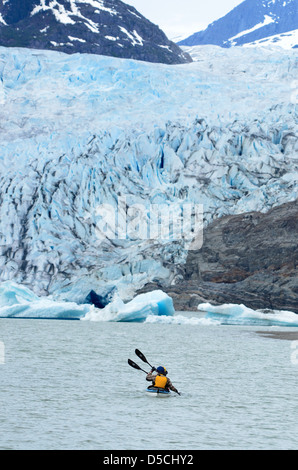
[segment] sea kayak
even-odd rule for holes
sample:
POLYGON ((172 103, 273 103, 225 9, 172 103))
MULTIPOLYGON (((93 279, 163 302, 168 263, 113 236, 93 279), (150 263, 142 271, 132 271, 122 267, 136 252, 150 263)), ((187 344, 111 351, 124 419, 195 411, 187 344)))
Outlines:
POLYGON ((162 397, 160 398, 168 397, 171 395, 171 391, 156 387, 148 387, 146 391, 147 393, 147 395, 154 397, 162 397))

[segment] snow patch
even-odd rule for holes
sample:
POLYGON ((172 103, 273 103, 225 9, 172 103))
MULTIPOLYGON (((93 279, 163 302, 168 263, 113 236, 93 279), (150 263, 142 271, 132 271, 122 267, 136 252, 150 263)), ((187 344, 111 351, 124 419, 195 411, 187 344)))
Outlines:
POLYGON ((70 36, 67 37, 72 41, 78 41, 84 43, 87 41, 83 39, 70 36))
POLYGON ((272 17, 268 15, 265 15, 264 17, 264 21, 260 23, 259 23, 250 29, 245 30, 230 38, 227 40, 232 42, 232 45, 236 45, 236 43, 234 40, 238 38, 246 35, 250 33, 267 25, 275 22, 275 19, 272 17))
POLYGON ((45 0, 40 0, 40 4, 35 6, 32 11, 31 16, 35 15, 41 11, 52 11, 57 21, 65 25, 69 24, 73 25, 76 24, 76 20, 83 21, 87 28, 91 30, 94 33, 99 33, 99 29, 100 23, 96 23, 89 18, 83 16, 78 5, 83 4, 88 4, 96 8, 98 13, 102 12, 101 11, 109 13, 111 15, 118 15, 117 11, 112 8, 109 8, 105 6, 103 1, 97 0, 70 0, 70 10, 67 10, 64 5, 55 0, 50 1, 48 5, 47 5, 45 0))
POLYGON ((76 3, 89 4, 100 11, 102 11, 110 13, 110 15, 117 15, 117 11, 115 9, 104 6, 104 2, 99 0, 70 0, 71 2, 71 3, 75 4, 76 3))
POLYGON ((0 23, 5 24, 3 25, 7 25, 7 24, 3 18, 1 14, 0 15, 0 23))
POLYGON ((143 40, 139 34, 138 34, 135 29, 132 33, 130 33, 122 26, 119 26, 119 28, 122 32, 126 34, 129 39, 130 39, 133 46, 138 45, 142 46, 143 44, 143 40))
POLYGON ((119 37, 107 36, 105 36, 105 38, 111 41, 115 41, 119 40, 119 37))
POLYGON ((297 49, 298 45, 298 29, 291 31, 271 36, 267 38, 258 40, 250 43, 245 44, 241 47, 279 47, 286 50, 290 50, 296 46, 297 49))
POLYGON ((30 16, 33 16, 41 11, 52 11, 57 21, 62 23, 63 24, 75 24, 75 21, 71 18, 70 17, 70 12, 66 11, 64 5, 60 4, 58 1, 54 0, 49 3, 49 5, 46 5, 45 0, 40 0, 40 5, 36 5, 32 11, 30 16))

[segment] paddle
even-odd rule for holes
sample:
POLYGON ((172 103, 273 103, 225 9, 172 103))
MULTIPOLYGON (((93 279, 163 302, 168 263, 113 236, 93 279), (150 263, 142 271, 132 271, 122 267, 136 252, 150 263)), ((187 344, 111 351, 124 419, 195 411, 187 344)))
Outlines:
POLYGON ((132 367, 138 370, 140 370, 146 373, 147 374, 149 373, 147 372, 140 367, 140 366, 130 359, 128 359, 128 364, 132 367))
POLYGON ((138 357, 144 362, 148 364, 152 369, 156 370, 155 367, 152 366, 148 361, 144 355, 140 350, 136 349, 135 348, 135 352, 138 357))

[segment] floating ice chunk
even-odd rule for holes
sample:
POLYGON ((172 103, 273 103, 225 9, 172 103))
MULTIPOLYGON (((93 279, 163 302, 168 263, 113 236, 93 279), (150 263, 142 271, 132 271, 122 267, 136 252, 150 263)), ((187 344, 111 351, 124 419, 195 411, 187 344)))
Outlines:
POLYGON ((7 281, 0 284, 0 318, 36 318, 71 319, 79 319, 86 314, 88 310, 94 308, 89 305, 79 305, 73 302, 57 302, 45 297, 44 298, 36 296, 31 290, 24 286, 8 281, 7 281))
POLYGON ((22 285, 19 285, 14 282, 7 281, 0 284, 0 309, 3 307, 7 307, 26 302, 33 302, 39 300, 39 297, 33 293, 30 289, 22 285))
POLYGON ((143 322, 150 316, 171 316, 175 314, 172 298, 162 291, 158 290, 147 293, 138 295, 131 301, 126 304, 118 297, 111 303, 101 310, 93 308, 92 307, 82 320, 117 322, 143 322))
POLYGON ((39 297, 26 287, 10 281, 7 281, 0 284, 0 318, 25 318, 70 319, 81 319, 94 321, 133 322, 142 322, 150 315, 159 316, 157 315, 169 316, 174 315, 173 301, 168 295, 161 291, 155 291, 139 295, 126 304, 118 297, 110 304, 103 309, 98 309, 89 304, 78 304, 74 302, 55 301, 48 297, 39 297))
POLYGON ((269 310, 254 310, 242 304, 226 304, 215 306, 208 303, 203 303, 198 305, 198 310, 200 311, 207 312, 206 319, 212 319, 220 321, 223 324, 238 324, 253 325, 276 326, 298 326, 298 315, 291 311, 269 310))

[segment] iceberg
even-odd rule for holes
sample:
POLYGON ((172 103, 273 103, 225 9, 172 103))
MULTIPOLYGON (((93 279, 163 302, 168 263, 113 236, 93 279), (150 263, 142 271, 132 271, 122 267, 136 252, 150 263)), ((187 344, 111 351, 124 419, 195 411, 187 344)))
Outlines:
POLYGON ((209 303, 202 303, 197 306, 199 311, 206 312, 205 319, 216 320, 221 324, 232 325, 247 325, 270 326, 298 327, 298 315, 291 311, 269 310, 254 310, 242 304, 225 304, 216 306, 209 303))
POLYGON ((39 297, 26 287, 9 281, 7 281, 0 284, 0 318, 14 318, 55 319, 78 320, 88 312, 90 305, 79 305, 73 302, 62 302, 52 300, 50 297, 39 297))
POLYGON ((97 308, 93 305, 87 304, 78 304, 74 302, 53 300, 51 297, 39 297, 27 287, 10 281, 7 281, 0 284, 0 318, 60 319, 69 320, 81 320, 115 322, 144 322, 148 316, 171 316, 175 313, 172 300, 168 295, 161 291, 155 291, 139 295, 129 302, 125 304, 118 295, 112 302, 102 309, 97 308))
POLYGON ((155 291, 139 295, 129 302, 125 304, 119 297, 113 301, 103 309, 91 309, 82 320, 98 321, 127 322, 144 322, 149 317, 172 317, 175 312, 172 298, 162 291, 158 290, 155 291))
POLYGON ((161 290, 157 290, 138 295, 130 301, 124 302, 117 293, 111 302, 103 308, 98 308, 90 304, 54 300, 51 296, 44 297, 38 296, 26 286, 10 281, 0 283, 0 318, 47 319, 72 320, 103 322, 131 322, 153 324, 207 326, 230 325, 245 325, 298 327, 298 315, 289 311, 276 311, 254 310, 243 305, 233 304, 226 304, 215 306, 209 303, 201 303, 198 307, 198 311, 207 313, 203 316, 187 316, 175 312, 172 298, 161 290))

